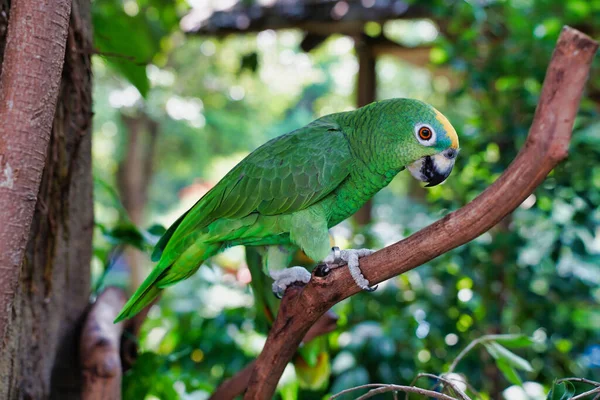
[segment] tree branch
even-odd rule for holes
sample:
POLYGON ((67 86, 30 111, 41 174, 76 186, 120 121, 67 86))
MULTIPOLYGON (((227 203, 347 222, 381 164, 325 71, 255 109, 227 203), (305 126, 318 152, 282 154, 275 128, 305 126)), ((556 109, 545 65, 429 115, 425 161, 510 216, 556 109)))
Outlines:
MULTIPOLYGON (((472 240, 488 230, 522 203, 545 178, 550 171, 567 155, 573 124, 592 60, 598 46, 591 38, 569 27, 564 27, 560 36, 547 72, 540 99, 526 143, 513 162, 498 180, 470 203, 424 229, 401 241, 360 260, 362 272, 372 285, 376 284, 420 266, 438 256, 472 240)), ((305 334, 324 312, 340 301, 360 291, 346 268, 337 268, 325 277, 312 276, 311 280, 304 288, 294 287, 288 289, 282 301, 278 315, 262 352, 256 361, 245 399, 271 399, 285 366, 291 359, 305 334)))
MULTIPOLYGON (((240 371, 232 377, 226 380, 220 384, 210 398, 214 400, 223 399, 232 399, 244 393, 244 392, 248 386, 255 364, 255 360, 247 365, 240 371)), ((307 343, 320 336, 333 331, 337 328, 338 317, 332 312, 326 312, 308 331, 304 337, 302 342, 307 343)))
POLYGON ((123 291, 112 286, 103 291, 92 306, 86 318, 80 340, 80 359, 84 381, 82 389, 82 399, 86 400, 121 399, 121 389, 122 369, 120 355, 120 343, 125 322, 113 324, 114 319, 127 300, 123 291))
POLYGON ((0 343, 4 343, 4 338, 12 310, 12 304, 19 277, 24 252, 30 230, 46 157, 49 140, 58 97, 65 52, 71 7, 71 0, 50 0, 42 2, 35 0, 12 1, 6 46, 0 80, 0 315, 0 343))

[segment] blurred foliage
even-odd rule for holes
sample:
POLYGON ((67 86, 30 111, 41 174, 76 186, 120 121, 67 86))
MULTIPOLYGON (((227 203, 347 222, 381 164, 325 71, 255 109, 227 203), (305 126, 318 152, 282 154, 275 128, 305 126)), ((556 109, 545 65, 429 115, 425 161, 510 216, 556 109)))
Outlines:
MULTIPOLYGON (((512 343, 499 340, 471 350, 457 368, 485 398, 534 399, 540 398, 567 399, 576 391, 571 382, 556 383, 556 378, 575 376, 600 379, 600 79, 597 59, 575 126, 570 156, 514 213, 481 237, 383 285, 374 294, 359 294, 335 306, 340 328, 327 336, 332 377, 320 392, 301 389, 292 367, 285 370, 278 395, 285 399, 316 399, 361 384, 376 382, 407 384, 421 371, 437 374, 446 371, 461 350, 477 338, 494 333, 525 335, 531 342, 512 343)), ((157 151, 146 210, 146 226, 169 224, 246 154, 272 137, 304 125, 320 115, 353 108, 357 63, 350 38, 335 35, 307 55, 300 50, 301 33, 293 30, 216 38, 184 36, 177 24, 192 6, 201 11, 211 2, 152 0, 93 1, 93 19, 98 56, 94 57, 95 91, 94 171, 97 183, 94 275, 99 287, 114 282, 126 285, 126 265, 114 258, 114 246, 127 244, 147 250, 161 230, 134 228, 109 188, 116 185, 115 174, 126 153, 128 132, 121 116, 147 116, 159 124, 157 151)), ((444 112, 460 133, 461 153, 448 183, 426 191, 403 173, 376 197, 372 224, 361 229, 347 222, 331 230, 339 247, 361 246, 368 236, 378 248, 400 239, 470 201, 495 180, 510 163, 525 140, 539 97, 544 75, 561 27, 567 23, 599 39, 600 35, 600 0, 513 0, 459 1, 429 0, 433 20, 368 23, 364 30, 372 36, 381 32, 407 45, 432 44, 430 68, 417 67, 392 56, 381 57, 377 62, 378 98, 413 97, 428 101, 444 112)), ((258 327, 243 249, 234 248, 216 257, 194 277, 165 292, 161 303, 152 309, 140 335, 141 356, 123 380, 125 398, 203 399, 224 379, 238 372, 259 353, 266 337, 258 327)))

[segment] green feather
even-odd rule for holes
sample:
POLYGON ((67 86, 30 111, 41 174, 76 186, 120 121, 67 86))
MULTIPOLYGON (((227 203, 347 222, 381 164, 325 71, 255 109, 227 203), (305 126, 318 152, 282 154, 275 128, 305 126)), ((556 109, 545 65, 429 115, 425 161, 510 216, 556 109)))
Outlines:
POLYGON ((158 268, 155 268, 125 305, 114 321, 115 324, 121 321, 132 317, 138 313, 148 305, 160 294, 161 290, 154 283, 162 277, 166 272, 166 270, 162 270, 158 268))
POLYGON ((239 245, 282 245, 293 244, 299 246, 313 259, 324 257, 329 247, 327 230, 353 214, 367 201, 390 182, 395 175, 409 164, 423 157, 436 154, 452 146, 458 147, 456 134, 444 117, 432 107, 419 101, 407 99, 391 99, 372 104, 354 111, 325 116, 304 127, 269 141, 249 155, 236 166, 213 188, 171 226, 155 247, 152 257, 158 264, 127 304, 118 319, 131 317, 149 303, 164 288, 192 275, 204 261, 228 246, 239 245), (425 147, 415 139, 414 128, 424 122, 437 132, 437 143, 425 147))
POLYGON ((152 253, 151 258, 152 262, 158 262, 160 259, 166 245, 175 232, 178 227, 186 216, 188 214, 189 210, 188 210, 177 219, 167 230, 163 235, 155 246, 152 253))
MULTIPOLYGON (((348 175, 351 169, 352 159, 346 139, 336 123, 330 118, 326 117, 303 128, 271 140, 253 152, 236 166, 165 233, 166 238, 161 238, 153 255, 168 254, 175 256, 181 254, 203 234, 211 224, 223 220, 237 220, 256 213, 262 216, 273 216, 292 213, 306 208, 316 203, 335 189, 348 175), (317 156, 324 151, 329 154, 317 156)), ((210 242, 213 238, 209 234, 205 239, 210 242)), ((257 237, 246 237, 251 241, 257 237)), ((263 232, 263 236, 267 236, 269 232, 263 232)))

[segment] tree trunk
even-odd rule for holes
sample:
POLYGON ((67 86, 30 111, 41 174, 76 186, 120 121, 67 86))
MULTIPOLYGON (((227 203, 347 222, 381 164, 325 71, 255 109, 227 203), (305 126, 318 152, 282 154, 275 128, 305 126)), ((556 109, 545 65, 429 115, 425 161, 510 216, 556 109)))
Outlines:
MULTIPOLYGON (((358 59, 359 65, 359 69, 357 77, 357 107, 362 107, 376 100, 376 58, 372 50, 364 36, 355 38, 355 49, 358 59)), ((364 226, 369 224, 372 219, 372 199, 370 199, 356 212, 353 218, 359 226, 364 226)))
MULTIPOLYGON (((122 115, 122 120, 127 128, 127 137, 126 153, 119 164, 117 174, 117 184, 123 205, 127 211, 132 222, 138 227, 142 226, 145 209, 148 197, 148 187, 152 178, 154 157, 158 132, 158 124, 142 112, 134 117, 122 115)), ((125 256, 130 272, 130 288, 133 293, 142 283, 146 275, 145 266, 148 262, 148 256, 139 250, 129 246, 125 250, 125 256)))
MULTIPOLYGON (((0 399, 79 398, 81 389, 81 369, 78 363, 78 332, 89 300, 91 244, 93 229, 93 211, 91 161, 91 74, 90 51, 92 47, 89 0, 73 0, 70 20, 50 3, 56 21, 65 17, 69 24, 62 74, 56 109, 50 111, 54 116, 46 152, 33 148, 35 154, 47 154, 32 221, 28 231, 28 240, 20 265, 20 271, 10 307, 6 335, 0 345, 0 399)), ((0 0, 0 51, 4 48, 3 22, 2 15, 7 0, 0 0)), ((47 43, 53 40, 52 36, 44 38, 47 43)), ((22 73, 27 74, 25 65, 22 73)), ((22 15, 10 15, 15 18, 22 15)))

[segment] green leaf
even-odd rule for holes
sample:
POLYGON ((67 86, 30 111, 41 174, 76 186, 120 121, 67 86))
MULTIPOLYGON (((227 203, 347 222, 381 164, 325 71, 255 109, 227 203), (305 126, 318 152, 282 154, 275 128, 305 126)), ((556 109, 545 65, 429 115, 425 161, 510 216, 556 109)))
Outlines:
POLYGON ((331 373, 331 365, 328 352, 324 351, 317 355, 317 361, 314 366, 309 366, 301 357, 295 360, 294 365, 300 387, 312 390, 318 390, 327 387, 331 373))
POLYGON ((573 146, 580 144, 585 144, 596 147, 600 146, 600 122, 595 122, 584 128, 579 130, 576 135, 573 136, 572 143, 573 146))
POLYGON ((493 342, 485 343, 485 346, 490 355, 498 361, 502 361, 512 367, 529 372, 533 371, 531 364, 526 360, 515 354, 509 350, 502 346, 496 342, 492 341, 493 342))
POLYGON ((297 400, 298 398, 298 383, 293 381, 282 386, 279 390, 279 392, 283 400, 297 400))
POLYGON ((310 342, 298 349, 298 351, 304 361, 311 367, 315 367, 318 362, 318 358, 321 351, 321 346, 314 342, 310 342))
POLYGON ((559 384, 555 381, 547 397, 547 400, 570 400, 575 394, 575 388, 573 384, 568 381, 564 381, 559 384))
POLYGON ((252 52, 242 56, 240 63, 240 67, 238 73, 238 75, 247 70, 253 73, 257 72, 259 62, 258 58, 258 54, 256 52, 252 52))
MULTIPOLYGON (((120 219, 128 219, 128 212, 124 207, 120 199, 119 195, 113 186, 105 180, 95 175, 94 176, 94 192, 96 199, 99 194, 103 194, 105 198, 107 198, 108 203, 105 205, 110 206, 118 211, 120 219)), ((104 228, 97 223, 96 223, 102 230, 104 228)))
POLYGON ((117 245, 122 244, 126 244, 137 248, 141 250, 145 250, 146 241, 143 235, 133 224, 127 223, 123 223, 111 229, 101 228, 106 239, 113 244, 117 245))
POLYGON ((147 231, 150 234, 154 236, 161 236, 166 232, 166 228, 162 225, 158 224, 154 224, 148 228, 147 231))
POLYGON ((515 369, 503 360, 497 360, 496 364, 499 369, 503 374, 508 381, 514 385, 522 386, 522 381, 515 369))
POLYGON ((143 97, 147 96, 150 86, 146 71, 146 65, 150 63, 152 59, 159 49, 159 37, 154 37, 149 25, 142 15, 130 16, 125 13, 120 2, 111 1, 93 2, 92 18, 94 29, 94 42, 100 54, 105 56, 106 62, 136 87, 143 97))
POLYGON ((503 346, 510 348, 523 348, 532 346, 534 343, 533 339, 525 335, 502 335, 502 337, 495 337, 495 341, 503 346))

